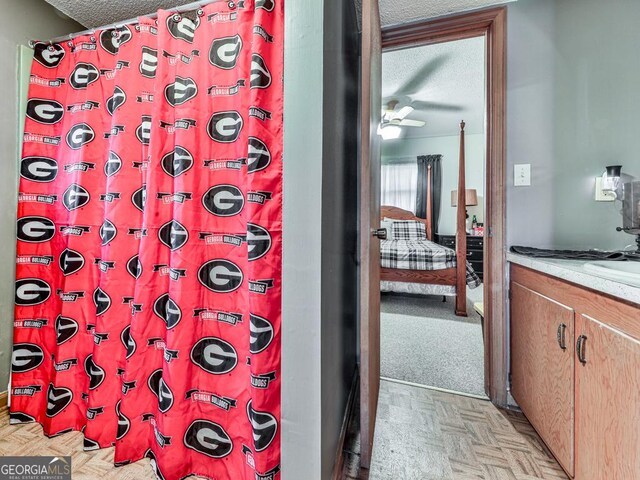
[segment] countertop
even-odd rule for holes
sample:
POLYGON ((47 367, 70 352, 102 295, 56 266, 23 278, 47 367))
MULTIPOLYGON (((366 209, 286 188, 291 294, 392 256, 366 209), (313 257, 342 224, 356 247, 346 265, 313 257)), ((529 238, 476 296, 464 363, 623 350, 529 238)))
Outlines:
POLYGON ((577 285, 586 287, 593 290, 640 305, 640 288, 638 287, 597 276, 585 270, 584 265, 589 261, 576 260, 542 259, 511 253, 507 253, 507 261, 538 271, 557 278, 562 279, 577 285))

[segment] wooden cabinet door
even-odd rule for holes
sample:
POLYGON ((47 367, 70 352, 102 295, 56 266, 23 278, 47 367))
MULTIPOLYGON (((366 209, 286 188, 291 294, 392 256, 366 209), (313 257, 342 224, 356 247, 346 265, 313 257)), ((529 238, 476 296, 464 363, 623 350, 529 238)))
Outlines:
POLYGON ((574 457, 574 310, 513 281, 511 287, 511 356, 512 394, 526 416, 564 468, 569 474, 573 475, 574 457))
POLYGON ((582 315, 577 318, 576 331, 577 338, 582 334, 585 338, 581 355, 586 362, 576 361, 576 449, 578 453, 576 460, 576 478, 582 480, 621 479, 640 479, 640 345, 639 341, 588 316, 582 315))

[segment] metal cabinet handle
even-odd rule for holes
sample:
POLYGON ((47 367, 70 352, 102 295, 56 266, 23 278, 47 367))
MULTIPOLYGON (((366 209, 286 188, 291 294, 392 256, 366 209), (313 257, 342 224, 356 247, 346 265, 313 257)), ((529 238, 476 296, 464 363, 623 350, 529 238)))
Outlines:
POLYGON ((387 230, 383 228, 379 228, 381 229, 376 229, 372 230, 372 236, 376 237, 381 240, 386 240, 387 238, 387 230))
POLYGON ((565 336, 566 330, 566 324, 562 323, 560 323, 557 330, 557 341, 559 345, 559 346, 562 350, 566 350, 567 346, 566 345, 566 340, 565 336))
POLYGON ((587 338, 585 335, 580 335, 577 340, 576 347, 576 351, 578 359, 583 365, 586 364, 585 351, 585 345, 587 338))

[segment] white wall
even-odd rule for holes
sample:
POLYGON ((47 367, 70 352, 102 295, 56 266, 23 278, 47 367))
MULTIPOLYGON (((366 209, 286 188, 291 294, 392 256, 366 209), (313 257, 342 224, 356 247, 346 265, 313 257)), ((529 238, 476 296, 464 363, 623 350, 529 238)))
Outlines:
MULTIPOLYGON (((452 189, 457 191, 460 136, 455 135, 454 136, 419 138, 403 138, 396 140, 383 142, 382 155, 382 162, 403 160, 415 162, 418 155, 442 154, 442 191, 441 214, 437 234, 455 234, 456 228, 456 208, 452 207, 450 197, 452 189)), ((486 143, 484 134, 465 135, 466 154, 466 189, 476 189, 478 194, 479 206, 468 208, 470 219, 476 214, 478 222, 483 223, 484 219, 484 176, 486 143)))
POLYGON ((0 99, 0 161, 2 165, 2 175, 0 175, 0 201, 2 205, 0 212, 0 244, 2 248, 0 252, 0 391, 6 390, 10 370, 14 303, 15 265, 15 230, 18 182, 17 178, 19 126, 23 121, 18 112, 18 45, 26 45, 30 39, 48 39, 63 34, 83 30, 82 26, 74 21, 63 19, 56 14, 53 8, 42 0, 3 1, 0 31, 0 51, 4 52, 0 57, 0 83, 4 89, 0 99))

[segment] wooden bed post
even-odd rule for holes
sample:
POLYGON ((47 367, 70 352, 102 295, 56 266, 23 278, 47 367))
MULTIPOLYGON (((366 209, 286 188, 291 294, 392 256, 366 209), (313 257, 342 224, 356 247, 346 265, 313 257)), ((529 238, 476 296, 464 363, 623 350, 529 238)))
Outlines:
POLYGON ((432 216, 433 202, 432 179, 432 165, 428 163, 427 168, 427 177, 426 214, 426 232, 428 240, 433 241, 433 227, 432 216))
POLYGON ((466 192, 465 169, 465 123, 463 120, 460 125, 460 146, 459 167, 457 197, 457 213, 456 236, 456 256, 457 260, 456 275, 456 289, 455 312, 456 316, 467 316, 466 295, 466 266, 467 244, 466 219, 466 192))

